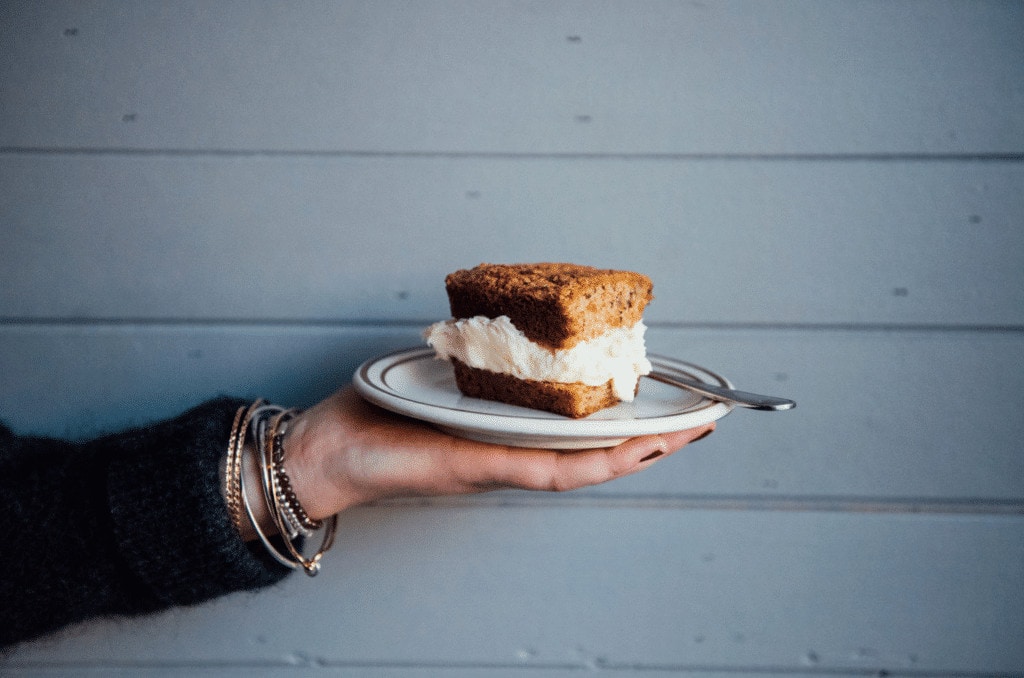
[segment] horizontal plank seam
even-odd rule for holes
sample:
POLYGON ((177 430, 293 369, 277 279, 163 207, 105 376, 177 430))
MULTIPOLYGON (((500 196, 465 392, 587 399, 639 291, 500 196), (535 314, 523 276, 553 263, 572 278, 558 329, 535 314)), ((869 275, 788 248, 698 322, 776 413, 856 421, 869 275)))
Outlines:
POLYGON ((612 152, 527 152, 505 151, 396 151, 345 149, 328 150, 308 149, 229 149, 106 147, 54 147, 2 146, 0 155, 68 155, 101 156, 282 158, 397 158, 551 160, 731 161, 815 161, 832 162, 855 161, 886 162, 1024 162, 1024 152, 976 153, 921 153, 879 152, 819 153, 612 152))
MULTIPOLYGON (((313 318, 296 319, 267 317, 263 318, 139 317, 52 317, 0 316, 0 327, 157 327, 203 327, 258 328, 263 327, 365 329, 382 328, 421 329, 438 319, 377 319, 367 318, 345 319, 313 318)), ((735 330, 898 332, 1020 333, 1024 332, 1024 324, 977 324, 844 322, 828 323, 728 322, 663 322, 651 321, 646 323, 650 329, 681 330, 735 330)))
POLYGON ((754 674, 820 675, 841 676, 871 676, 889 678, 938 678, 946 676, 955 676, 967 678, 1020 678, 1024 672, 990 672, 974 670, 914 669, 902 668, 893 668, 883 663, 873 666, 827 666, 815 665, 811 666, 771 665, 736 666, 732 665, 720 666, 712 664, 621 664, 610 662, 601 662, 598 668, 602 670, 646 672, 711 673, 754 674))
POLYGON ((17 661, 6 664, 7 668, 40 670, 95 669, 192 669, 212 668, 223 670, 233 668, 257 669, 261 668, 386 669, 448 669, 474 671, 492 670, 551 671, 607 671, 704 673, 713 672, 736 674, 776 674, 783 673, 793 675, 878 676, 916 678, 943 678, 949 676, 958 676, 968 678, 1023 678, 1024 672, 1010 671, 989 671, 950 669, 931 669, 895 668, 882 664, 875 666, 767 665, 670 664, 616 663, 600 657, 588 662, 571 663, 523 662, 519 663, 499 662, 388 661, 330 660, 297 653, 292 659, 259 661, 210 660, 182 661, 17 661))
POLYGON ((510 508, 607 509, 617 510, 628 509, 702 511, 801 512, 864 513, 899 515, 925 515, 1024 516, 1024 498, 1004 499, 984 498, 870 497, 811 495, 773 496, 752 494, 708 495, 626 495, 614 496, 542 494, 528 495, 497 493, 492 495, 463 498, 456 497, 397 499, 377 503, 378 508, 408 506, 442 508, 510 508))

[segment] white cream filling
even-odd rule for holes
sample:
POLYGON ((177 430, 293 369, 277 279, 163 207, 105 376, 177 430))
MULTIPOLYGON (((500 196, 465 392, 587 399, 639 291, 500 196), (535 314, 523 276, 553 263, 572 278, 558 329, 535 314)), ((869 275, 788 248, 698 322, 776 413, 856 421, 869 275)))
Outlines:
POLYGON ((599 386, 611 380, 615 394, 621 401, 632 402, 640 376, 650 373, 652 367, 646 356, 644 337, 646 327, 641 320, 629 328, 614 328, 594 338, 567 349, 552 350, 530 341, 505 315, 492 319, 479 316, 466 319, 452 319, 432 324, 424 333, 427 344, 434 348, 438 358, 449 360, 455 358, 468 366, 510 375, 520 379, 566 383, 581 383, 591 386, 599 386))

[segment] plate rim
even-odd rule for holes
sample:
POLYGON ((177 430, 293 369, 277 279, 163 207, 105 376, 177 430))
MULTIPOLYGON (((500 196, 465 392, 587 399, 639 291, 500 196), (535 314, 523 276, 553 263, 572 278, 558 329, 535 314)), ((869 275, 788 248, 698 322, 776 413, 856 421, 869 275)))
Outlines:
MULTIPOLYGON (((417 346, 392 351, 366 360, 355 371, 352 381, 356 389, 366 400, 391 411, 427 422, 450 432, 454 430, 480 434, 496 433, 503 438, 519 435, 529 439, 523 442, 535 443, 538 438, 587 441, 663 433, 699 426, 724 417, 732 411, 733 405, 702 397, 692 406, 683 411, 636 419, 582 419, 539 417, 478 412, 437 405, 406 396, 387 386, 384 376, 388 370, 412 361, 435 358, 434 349, 428 346, 417 346), (672 423, 685 417, 696 421, 681 427, 672 423), (376 369, 382 374, 379 380, 371 372, 376 369)), ((725 377, 697 364, 656 354, 647 354, 655 368, 674 369, 700 381, 731 388, 731 382, 725 377), (695 375, 684 368, 702 373, 695 375)))

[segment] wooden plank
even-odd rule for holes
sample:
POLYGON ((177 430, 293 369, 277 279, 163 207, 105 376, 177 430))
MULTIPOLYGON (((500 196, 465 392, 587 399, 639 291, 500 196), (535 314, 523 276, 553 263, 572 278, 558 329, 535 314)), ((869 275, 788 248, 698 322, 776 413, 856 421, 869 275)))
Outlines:
POLYGON ((671 510, 620 506, 612 508, 383 508, 355 510, 343 516, 340 541, 317 580, 296 576, 275 589, 137 621, 97 623, 13 652, 11 663, 166 664, 187 655, 194 664, 289 662, 345 666, 476 666, 637 670, 769 671, 1018 674, 1024 671, 1024 588, 1024 520, 1020 517, 671 510))
MULTIPOLYGON (((72 664, 64 666, 30 667, 17 666, 4 675, 17 678, 187 678, 211 676, 218 678, 278 678, 283 675, 293 678, 535 678, 579 678, 580 668, 480 666, 454 667, 432 665, 420 666, 314 666, 272 664, 257 666, 196 665, 163 667, 136 664, 129 668, 106 666, 99 667, 72 664)), ((780 671, 716 671, 699 668, 662 669, 654 671, 626 669, 602 669, 600 675, 604 678, 637 678, 654 675, 660 678, 778 678, 788 674, 780 671)), ((863 678, 863 672, 829 672, 820 675, 824 678, 863 678)), ((912 673, 904 674, 897 671, 886 674, 894 678, 917 675, 912 673)), ((800 675, 813 678, 818 674, 801 671, 800 675)), ((938 678, 942 678, 942 674, 929 674, 938 678)))
POLYGON ((182 1, 157 7, 96 0, 92 2, 6 3, 0 28, 6 58, 0 60, 0 145, 22 147, 322 150, 331 149, 382 152, 559 153, 919 154, 1024 152, 1024 119, 1006 112, 1022 109, 1024 11, 1017 2, 857 2, 810 0, 698 2, 496 2, 430 1, 261 3, 182 1))
MULTIPOLYGON (((319 665, 314 667, 273 664, 261 666, 192 665, 184 666, 160 667, 133 664, 130 668, 106 666, 99 667, 72 664, 58 667, 14 667, 6 676, 17 678, 185 678, 212 676, 216 678, 278 678, 285 673, 290 678, 538 678, 579 678, 580 668, 471 666, 467 667, 417 666, 368 666, 364 665, 345 667, 319 665)), ((659 669, 653 672, 644 670, 601 670, 601 678, 637 678, 654 675, 660 678, 778 678, 787 674, 779 671, 719 671, 685 668, 681 669, 659 669)), ((821 678, 864 678, 862 672, 836 672, 830 671, 821 678)), ((893 678, 916 675, 897 672, 886 673, 893 678)), ((814 678, 815 673, 800 671, 802 676, 814 678)), ((930 674, 938 678, 942 678, 942 674, 930 674)))
POLYGON ((487 261, 565 260, 644 271, 654 278, 657 298, 647 314, 652 323, 871 323, 1021 326, 1024 320, 1024 163, 953 162, 627 161, 602 159, 412 158, 217 158, 0 155, 0 216, 6 235, 0 254, 0 316, 46 318, 430 320, 448 316, 442 278, 449 271, 487 261))
POLYGON ((7 424, 21 431, 80 438, 172 416, 208 398, 224 394, 242 397, 262 397, 300 407, 310 406, 349 382, 358 364, 375 355, 422 342, 418 332, 409 328, 369 328, 222 326, 71 326, 0 326, 0 372, 6 376, 0 386, 4 396, 0 409, 7 424))
MULTIPOLYGON (((718 368, 740 387, 756 392, 777 393, 798 401, 797 409, 779 415, 745 411, 731 413, 717 432, 642 484, 649 494, 691 493, 698 496, 714 487, 719 492, 782 498, 789 496, 942 498, 966 500, 982 497, 1020 500, 1024 495, 1024 462, 1019 453, 1024 424, 1019 416, 1024 390, 1024 373, 1014 366, 1024 365, 1024 338, 1018 333, 847 331, 678 331, 659 329, 650 332, 650 349, 718 368)), ((629 493, 640 478, 623 480, 613 491, 629 493)))
MULTIPOLYGON (((842 510, 848 502, 897 502, 903 511, 948 502, 970 505, 1024 501, 1024 459, 1020 454, 1024 423, 1019 414, 1024 384, 1024 337, 1020 333, 754 330, 675 330, 655 328, 648 339, 651 350, 702 364, 724 374, 745 389, 789 396, 799 402, 796 410, 778 414, 738 411, 725 418, 715 434, 645 473, 580 493, 584 496, 744 503, 747 507, 763 501, 809 500, 842 510)), ((17 430, 80 436, 169 416, 218 393, 266 397, 287 405, 308 406, 348 382, 358 363, 375 355, 420 343, 416 328, 248 326, 4 326, 0 330, 0 413, 17 430)), ((525 497, 504 496, 505 501, 526 502, 525 497)))

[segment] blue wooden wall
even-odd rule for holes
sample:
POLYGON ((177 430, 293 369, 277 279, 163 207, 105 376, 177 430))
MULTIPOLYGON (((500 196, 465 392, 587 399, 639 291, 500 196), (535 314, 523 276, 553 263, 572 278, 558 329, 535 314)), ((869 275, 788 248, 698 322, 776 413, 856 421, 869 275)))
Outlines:
POLYGON ((21 648, 0 662, 4 676, 246 676, 566 678, 587 670, 612 677, 819 675, 1024 675, 1024 12, 1022 2, 763 0, 252 2, 8 2, 0 4, 0 413, 15 430, 81 437, 170 415, 224 391, 308 406, 348 381, 359 362, 387 350, 417 344, 422 326, 447 315, 443 275, 483 261, 563 260, 643 271, 654 279, 657 298, 648 311, 650 350, 707 365, 747 389, 794 397, 799 409, 778 415, 735 411, 710 438, 638 476, 567 495, 515 493, 379 505, 347 512, 322 576, 140 620, 94 622, 21 648))

